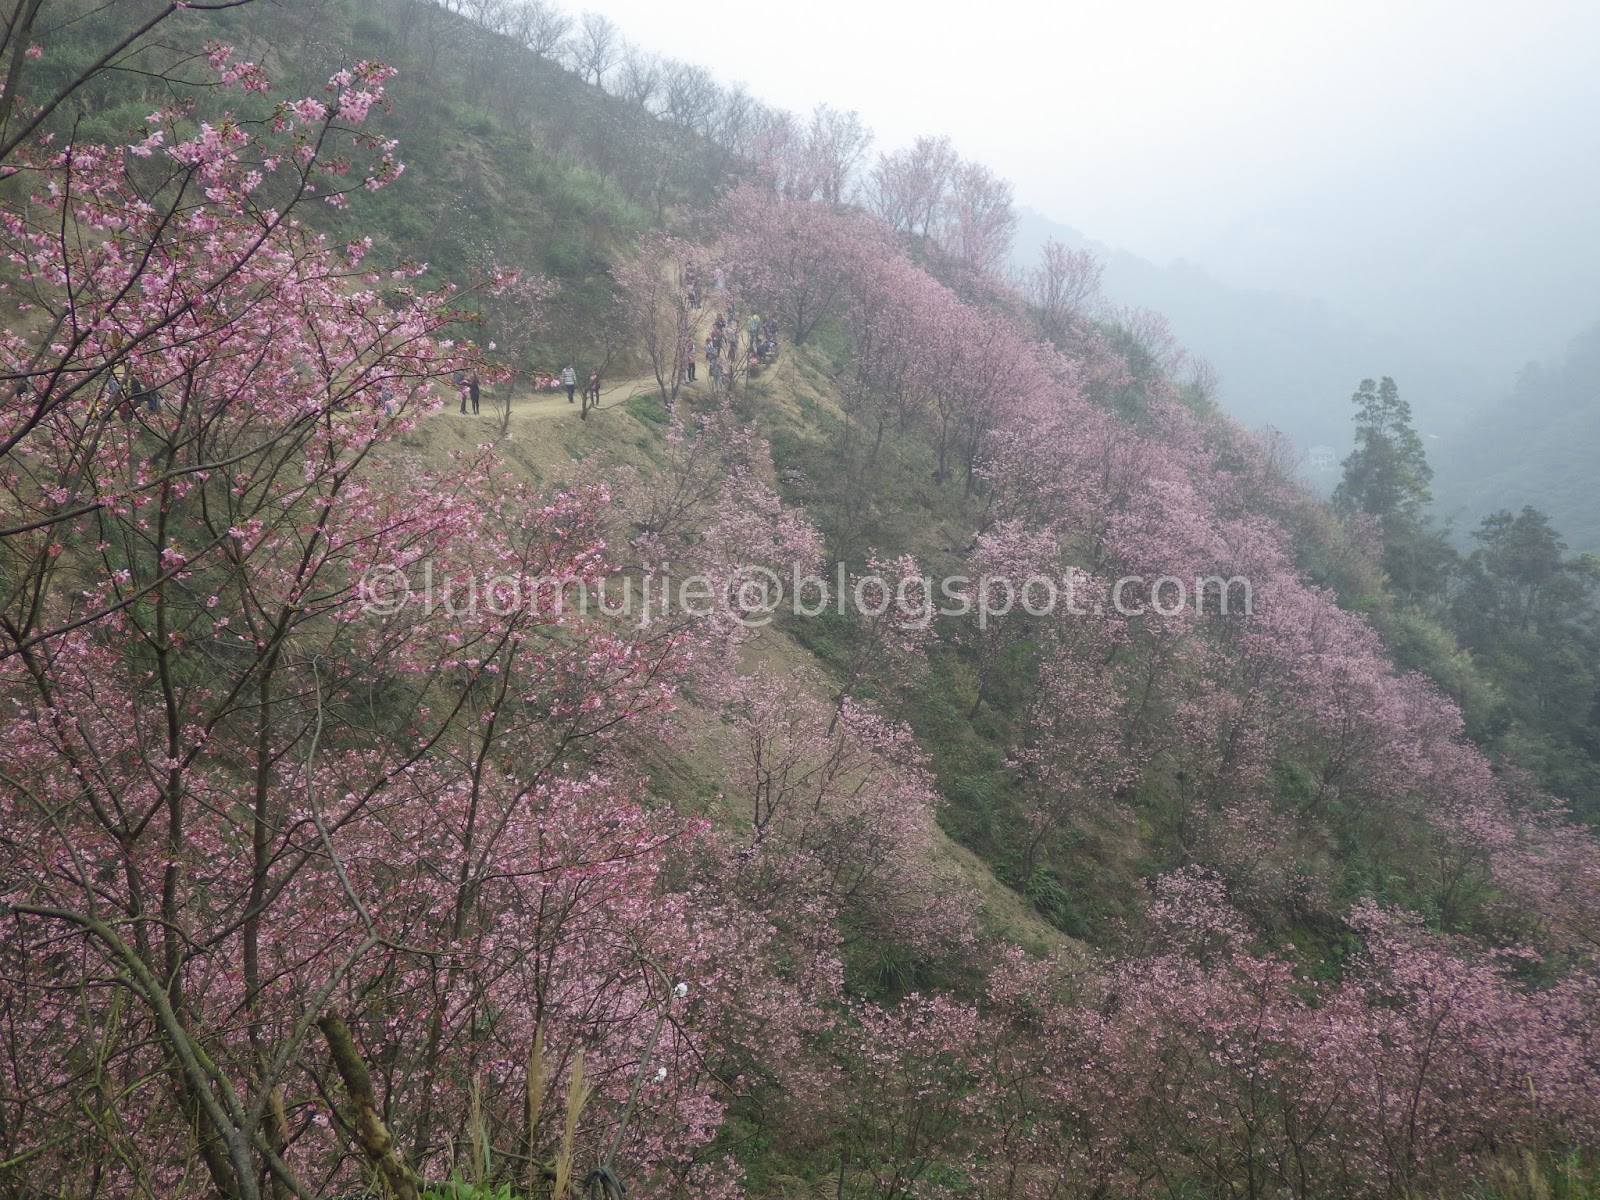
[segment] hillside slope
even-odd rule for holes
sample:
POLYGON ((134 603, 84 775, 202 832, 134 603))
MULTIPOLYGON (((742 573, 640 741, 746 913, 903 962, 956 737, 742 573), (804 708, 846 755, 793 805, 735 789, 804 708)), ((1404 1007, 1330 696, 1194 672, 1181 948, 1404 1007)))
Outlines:
MULTIPOLYGON (((1384 582, 1371 523, 1342 520, 1293 482, 1290 461, 1172 376, 1170 346, 1116 321, 1064 320, 1051 342, 957 221, 903 230, 750 159, 739 182, 635 195, 611 137, 652 128, 574 78, 485 86, 528 50, 434 5, 329 3, 292 37, 270 37, 249 6, 215 18, 268 65, 203 45, 204 13, 176 12, 168 103, 123 97, 131 136, 19 145, 0 191, 7 269, 0 456, 0 1197, 546 1197, 931 1199, 944 1196, 1354 1200, 1593 1194, 1600 1139, 1600 844, 1517 770, 1495 770, 1449 695, 1390 653, 1403 612, 1384 582), (385 112, 407 84, 378 62, 334 69, 329 34, 388 42, 474 107, 385 112), (529 386, 550 354, 607 369, 598 409, 529 386), (415 118, 425 163, 398 176, 385 135, 415 118), (509 261, 555 278, 487 281, 469 296, 450 285, 509 261), (589 185, 625 206, 578 230, 589 185), (632 230, 642 195, 678 234, 632 230), (568 239, 574 255, 541 258, 528 230, 568 239), (522 205, 521 171, 550 184, 522 205), (599 114, 578 145, 572 112, 599 114)), ((70 68, 114 7, 8 58, 21 90, 70 68)), ((1473 670, 1423 635, 1418 659, 1473 670)))

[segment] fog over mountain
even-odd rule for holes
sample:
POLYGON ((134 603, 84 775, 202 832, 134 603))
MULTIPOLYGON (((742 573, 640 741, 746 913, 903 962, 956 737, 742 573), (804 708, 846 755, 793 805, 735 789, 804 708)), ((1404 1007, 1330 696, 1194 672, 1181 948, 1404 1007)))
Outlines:
POLYGON ((1364 376, 1394 376, 1434 447, 1462 422, 1508 395, 1525 363, 1557 360, 1568 341, 1600 317, 1600 236, 1592 217, 1600 191, 1600 96, 1593 47, 1600 42, 1600 7, 1571 0, 1537 0, 1514 9, 1477 0, 1289 6, 1246 0, 1197 6, 1162 0, 1127 6, 1021 3, 953 29, 901 0, 871 6, 816 0, 804 21, 785 26, 780 53, 761 20, 696 21, 646 0, 597 0, 631 44, 706 67, 723 83, 744 82, 752 96, 805 114, 818 102, 857 113, 876 136, 866 162, 923 134, 949 134, 956 149, 1010 181, 1022 214, 1016 257, 1027 258, 1045 236, 1103 247, 1111 299, 1161 310, 1191 349, 1218 367, 1223 405, 1251 426, 1269 421, 1306 446, 1348 444, 1351 394, 1364 376))
MULTIPOLYGON (((1114 301, 1149 306, 1167 314, 1184 342, 1220 369, 1224 405, 1250 424, 1268 420, 1301 440, 1343 443, 1348 425, 1347 394, 1363 374, 1390 374, 1400 382, 1422 425, 1439 440, 1509 392, 1525 364, 1558 359, 1569 340, 1600 315, 1600 240, 1590 215, 1600 192, 1600 163, 1573 150, 1600 138, 1600 106, 1564 101, 1546 88, 1527 92, 1518 106, 1453 129, 1446 135, 1374 154, 1365 169, 1267 201, 1199 239, 1183 256, 1163 265, 1121 250, 1107 250, 1106 290, 1114 301)), ((1029 211, 1019 227, 1018 257, 1027 257, 1047 235, 1083 245, 1084 238, 1029 211)))
POLYGON ((1502 509, 1516 511, 1528 503, 1545 511, 1573 550, 1600 553, 1600 506, 1596 502, 1593 479, 1596 453, 1600 448, 1600 326, 1599 322, 1571 341, 1561 355, 1547 362, 1528 364, 1507 397, 1450 438, 1435 457, 1435 508, 1441 517, 1469 527, 1485 514, 1502 509))
POLYGON ((1231 285, 1204 268, 1182 260, 1163 266, 1125 251, 1113 250, 1026 209, 1020 217, 1015 258, 1020 266, 1033 260, 1047 237, 1093 250, 1105 257, 1104 293, 1112 305, 1146 307, 1164 314, 1189 352, 1209 361, 1218 371, 1221 406, 1251 428, 1269 425, 1290 435, 1301 450, 1327 445, 1342 453, 1350 438, 1350 395, 1362 377, 1387 373, 1402 381, 1429 443, 1443 439, 1465 414, 1480 410, 1501 391, 1492 375, 1365 322, 1334 305, 1299 293, 1231 285))
POLYGON ((1295 190, 1251 209, 1190 251, 1227 281, 1309 292, 1433 353, 1498 376, 1503 388, 1518 367, 1556 352, 1583 326, 1600 316, 1600 236, 1592 222, 1600 187, 1600 160, 1583 150, 1600 140, 1600 112, 1592 86, 1581 92, 1533 86, 1510 108, 1443 125, 1435 136, 1372 153, 1359 171, 1295 190))

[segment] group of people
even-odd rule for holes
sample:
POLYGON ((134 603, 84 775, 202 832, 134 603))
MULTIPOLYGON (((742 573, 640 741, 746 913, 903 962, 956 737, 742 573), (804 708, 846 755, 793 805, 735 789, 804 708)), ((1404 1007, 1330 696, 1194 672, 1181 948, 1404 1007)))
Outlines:
POLYGON ((460 415, 467 415, 469 402, 472 415, 478 415, 480 411, 481 387, 476 371, 465 375, 460 371, 455 371, 452 378, 460 399, 460 415))
POLYGON ((703 352, 710 381, 719 384, 733 378, 742 347, 746 368, 769 364, 775 360, 777 353, 776 331, 771 321, 753 312, 741 325, 733 302, 729 299, 724 310, 718 313, 704 342, 697 346, 695 337, 686 338, 681 349, 681 364, 684 380, 692 382, 697 380, 697 356, 703 352))
MULTIPOLYGON (((592 370, 584 384, 582 409, 580 415, 585 420, 590 409, 599 407, 600 389, 600 375, 598 370, 592 370)), ((564 368, 561 375, 561 383, 567 392, 569 404, 575 403, 575 394, 578 384, 578 377, 572 364, 568 363, 564 368)))
MULTIPOLYGON (((161 410, 163 395, 158 388, 150 387, 125 367, 121 378, 115 370, 109 373, 104 394, 105 409, 113 410, 120 421, 131 422, 139 411, 155 413, 161 410)), ((90 417, 98 417, 103 411, 98 399, 90 407, 90 417)), ((24 386, 19 383, 17 391, 18 396, 23 395, 24 386)))
MULTIPOLYGON (((690 307, 697 309, 701 307, 699 266, 691 260, 684 266, 682 276, 683 284, 690 307)), ((727 291, 725 271, 720 266, 714 269, 713 287, 720 305, 727 291)))
MULTIPOLYGON (((92 419, 113 412, 123 423, 131 423, 138 412, 158 413, 165 399, 159 387, 149 386, 137 375, 129 364, 113 365, 115 355, 123 346, 121 335, 113 330, 108 340, 108 365, 103 392, 90 403, 89 414, 92 419)), ((35 375, 30 379, 18 379, 13 393, 20 399, 27 399, 29 387, 40 397, 49 391, 49 383, 43 375, 35 375)))
MULTIPOLYGON (((476 415, 480 414, 481 392, 480 380, 476 372, 466 373, 457 370, 452 377, 460 398, 460 415, 467 415, 476 415)), ((583 405, 581 415, 585 420, 590 409, 599 407, 601 380, 599 370, 591 370, 583 389, 583 405)), ((577 403, 578 377, 573 365, 569 362, 563 369, 559 377, 559 386, 564 387, 570 404, 577 403)))
MULTIPOLYGON (((742 350, 746 369, 774 363, 778 353, 777 329, 771 320, 753 312, 741 322, 734 300, 729 296, 725 271, 720 265, 714 269, 712 284, 717 310, 709 335, 700 344, 693 335, 685 339, 680 351, 681 378, 689 382, 697 381, 697 358, 703 351, 708 375, 713 384, 733 383, 742 350)), ((481 390, 477 373, 457 372, 452 376, 460 397, 460 414, 476 414, 480 412, 481 390)), ((698 265, 691 261, 683 266, 682 281, 686 298, 691 309, 701 309, 701 277, 698 265)), ((599 407, 601 380, 599 370, 592 370, 584 384, 581 416, 586 419, 590 409, 599 407)), ((557 378, 548 380, 565 389, 569 404, 576 404, 580 378, 573 364, 568 362, 557 378)), ((542 385, 550 377, 538 376, 538 382, 542 385)))

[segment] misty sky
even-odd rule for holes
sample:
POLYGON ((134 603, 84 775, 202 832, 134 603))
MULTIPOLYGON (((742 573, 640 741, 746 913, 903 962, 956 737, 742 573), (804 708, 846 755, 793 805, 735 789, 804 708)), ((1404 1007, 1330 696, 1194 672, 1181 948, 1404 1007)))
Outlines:
POLYGON ((706 66, 724 83, 742 81, 763 101, 804 112, 819 100, 859 111, 883 149, 902 145, 919 133, 947 133, 964 155, 983 161, 1012 182, 1019 202, 1101 241, 1162 262, 1182 257, 1231 283, 1299 291, 1496 374, 1554 351, 1600 312, 1600 4, 1582 0, 1418 0, 1297 3, 1280 0, 1068 0, 982 5, 874 0, 808 0, 800 5, 742 4, 688 10, 654 0, 569 0, 611 16, 632 43, 706 66))

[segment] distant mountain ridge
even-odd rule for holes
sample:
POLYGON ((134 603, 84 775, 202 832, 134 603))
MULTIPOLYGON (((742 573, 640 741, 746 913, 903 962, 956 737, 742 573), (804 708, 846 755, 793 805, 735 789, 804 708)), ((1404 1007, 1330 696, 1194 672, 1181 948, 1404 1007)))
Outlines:
POLYGON ((1498 509, 1518 510, 1527 504, 1545 511, 1573 551, 1600 552, 1600 504, 1595 491, 1595 465, 1600 456, 1600 325, 1599 321, 1571 342, 1563 360, 1547 367, 1532 362, 1522 371, 1510 396, 1470 424, 1436 456, 1436 507, 1445 516, 1459 515, 1461 523, 1474 526, 1481 517, 1498 509))
POLYGON ((1448 439, 1467 414, 1487 406, 1496 392, 1496 383, 1461 365, 1443 362, 1400 339, 1378 333, 1318 300, 1286 293, 1236 287, 1217 280, 1203 268, 1180 260, 1164 267, 1123 250, 1114 250, 1033 210, 1021 208, 1013 257, 1019 266, 1030 267, 1047 238, 1098 251, 1106 261, 1103 291, 1113 304, 1146 307, 1164 314, 1188 351, 1210 361, 1220 375, 1220 403, 1225 410, 1249 427, 1270 424, 1291 436, 1301 453, 1319 445, 1331 447, 1342 457, 1350 441, 1350 396, 1363 378, 1390 375, 1399 383, 1431 448, 1448 439))

